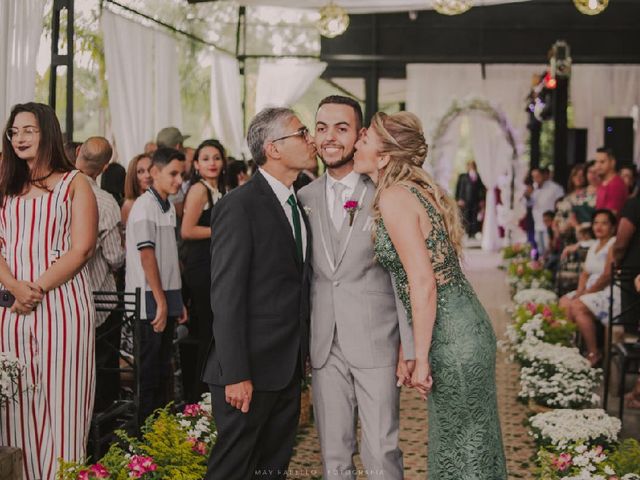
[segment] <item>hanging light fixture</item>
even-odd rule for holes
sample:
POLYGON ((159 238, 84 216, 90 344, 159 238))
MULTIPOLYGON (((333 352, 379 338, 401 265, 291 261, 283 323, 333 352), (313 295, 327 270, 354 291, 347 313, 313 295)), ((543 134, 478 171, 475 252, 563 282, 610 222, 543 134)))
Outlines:
POLYGON ((456 15, 461 14, 469 10, 473 5, 473 0, 433 0, 433 9, 441 14, 448 15, 456 15))
POLYGON ((337 5, 331 0, 328 4, 319 11, 320 17, 317 23, 317 27, 321 35, 330 38, 334 38, 344 33, 347 29, 349 25, 349 17, 346 10, 338 5, 337 5))
POLYGON ((599 14, 605 10, 609 4, 609 0, 573 0, 575 6, 582 14, 591 15, 595 15, 599 14))

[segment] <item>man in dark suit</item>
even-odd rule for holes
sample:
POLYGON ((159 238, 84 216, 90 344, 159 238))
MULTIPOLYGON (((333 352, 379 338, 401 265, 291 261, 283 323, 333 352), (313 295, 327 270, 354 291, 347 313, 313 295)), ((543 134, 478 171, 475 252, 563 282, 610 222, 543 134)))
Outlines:
POLYGON ((256 115, 249 127, 247 141, 259 170, 250 181, 225 196, 216 204, 212 216, 211 302, 213 313, 213 338, 202 379, 210 385, 214 417, 219 436, 210 457, 206 480, 233 480, 285 478, 293 448, 300 410, 300 388, 308 354, 309 320, 308 279, 311 242, 307 217, 297 200, 292 186, 299 173, 316 154, 313 138, 291 109, 267 108, 256 115))
POLYGON ((475 161, 471 160, 467 164, 467 173, 461 174, 458 178, 456 188, 456 199, 458 204, 461 209, 466 231, 470 237, 481 231, 481 223, 478 219, 478 215, 482 208, 485 199, 486 189, 478 173, 475 161))

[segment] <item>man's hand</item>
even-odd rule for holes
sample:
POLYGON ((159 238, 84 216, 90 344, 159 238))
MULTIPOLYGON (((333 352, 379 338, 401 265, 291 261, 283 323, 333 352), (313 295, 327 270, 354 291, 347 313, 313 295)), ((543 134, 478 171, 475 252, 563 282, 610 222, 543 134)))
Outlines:
POLYGON ((246 380, 239 383, 228 385, 225 386, 225 401, 235 408, 241 410, 242 413, 248 413, 253 392, 252 382, 250 380, 246 380))
POLYGON ((188 320, 188 313, 186 308, 187 307, 183 305, 182 314, 178 317, 177 321, 179 324, 183 324, 187 322, 188 320))
POLYGON ((400 387, 403 385, 410 387, 411 385, 411 378, 413 371, 415 367, 415 361, 411 360, 407 361, 404 358, 402 346, 401 345, 399 351, 398 362, 396 372, 397 380, 397 386, 400 387))
POLYGON ((421 396, 425 401, 427 396, 431 391, 433 385, 433 381, 429 364, 425 361, 416 362, 416 365, 412 375, 411 382, 413 387, 420 393, 421 396))
POLYGON ((167 321, 168 308, 166 302, 162 302, 157 304, 156 316, 155 317, 151 324, 153 328, 154 332, 159 333, 163 332, 166 327, 167 321))

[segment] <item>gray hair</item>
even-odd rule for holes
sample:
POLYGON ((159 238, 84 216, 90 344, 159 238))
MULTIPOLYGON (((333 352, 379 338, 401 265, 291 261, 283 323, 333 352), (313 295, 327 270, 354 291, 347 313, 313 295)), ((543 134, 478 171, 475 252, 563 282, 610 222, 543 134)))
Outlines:
POLYGON ((297 115, 292 109, 283 107, 270 107, 262 110, 253 118, 249 126, 247 136, 247 142, 254 161, 258 166, 264 165, 267 160, 265 152, 265 146, 267 142, 276 138, 281 135, 286 122, 297 115))
POLYGON ((107 139, 103 137, 91 137, 82 144, 79 152, 79 156, 84 162, 87 172, 83 172, 91 175, 99 173, 110 160, 112 156, 113 151, 111 146, 107 139))

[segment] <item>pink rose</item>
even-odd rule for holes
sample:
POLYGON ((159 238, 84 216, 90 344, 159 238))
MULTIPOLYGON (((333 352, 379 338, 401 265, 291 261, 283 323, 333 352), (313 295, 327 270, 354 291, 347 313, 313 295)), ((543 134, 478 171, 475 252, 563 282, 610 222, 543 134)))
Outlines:
POLYGON ((571 463, 572 458, 570 454, 566 453, 562 453, 559 457, 553 459, 552 464, 558 471, 562 471, 567 470, 571 466, 572 462, 571 463))
POLYGON ((535 260, 534 260, 529 263, 529 267, 533 270, 539 270, 541 269, 541 265, 539 261, 535 260))
POLYGON ((516 253, 520 252, 522 248, 520 244, 514 244, 513 249, 514 252, 516 253))
POLYGON ((89 474, 89 470, 82 470, 78 473, 77 478, 77 480, 88 480, 90 479, 89 474))
POLYGON ((353 210, 358 208, 358 201, 353 200, 349 200, 345 202, 343 207, 347 210, 353 210))
POLYGON ((516 272, 518 276, 522 276, 524 273, 524 267, 522 265, 518 265, 516 272))
POLYGON ((527 308, 532 315, 535 315, 537 312, 537 306, 535 303, 531 302, 527 304, 527 308))
POLYGON ((553 313, 549 306, 545 306, 543 309, 542 313, 545 318, 549 318, 553 316, 553 313))
POLYGON ((202 409, 200 405, 198 404, 189 404, 185 406, 183 411, 183 415, 187 417, 193 417, 198 416, 202 414, 202 409))
POLYGON ((93 465, 90 469, 90 471, 94 474, 95 478, 104 479, 109 478, 110 474, 108 470, 102 465, 98 463, 98 464, 93 465))
POLYGON ((133 455, 131 459, 127 466, 130 471, 130 477, 135 478, 140 478, 147 473, 152 472, 157 470, 157 465, 153 461, 151 457, 139 455, 133 455))

